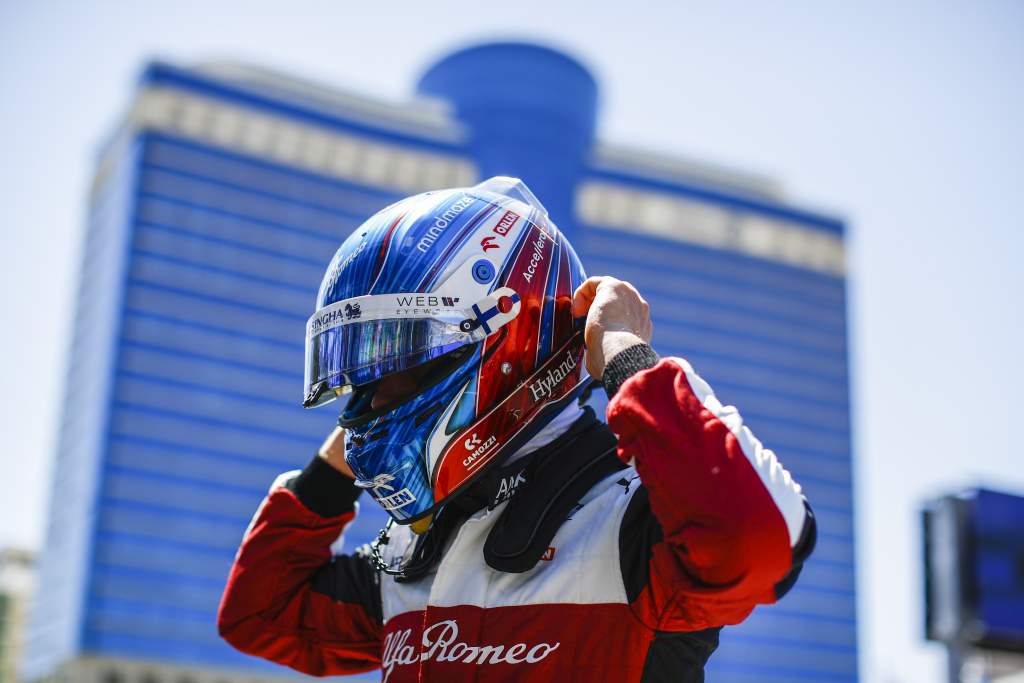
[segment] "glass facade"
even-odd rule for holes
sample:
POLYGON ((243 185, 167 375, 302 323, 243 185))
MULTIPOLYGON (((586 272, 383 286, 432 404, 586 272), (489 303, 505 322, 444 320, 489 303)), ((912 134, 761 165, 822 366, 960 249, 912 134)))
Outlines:
MULTIPOLYGON (((614 274, 634 282, 653 304, 658 352, 688 357, 727 403, 739 404, 748 423, 803 483, 820 522, 819 546, 796 589, 779 606, 759 610, 741 627, 727 629, 709 672, 718 681, 856 681, 857 665, 843 227, 838 221, 786 206, 768 181, 595 142, 596 84, 582 67, 558 52, 522 45, 490 45, 458 52, 433 66, 420 82, 420 97, 408 105, 385 104, 232 65, 184 69, 156 63, 144 72, 131 111, 99 164, 90 208, 67 380, 71 397, 61 427, 47 541, 23 673, 34 680, 84 656, 162 662, 260 675, 285 675, 285 670, 235 652, 216 635, 215 612, 229 565, 250 517, 276 474, 304 466, 334 422, 331 412, 302 410, 303 327, 324 269, 342 238, 374 210, 418 190, 468 184, 497 173, 523 177, 571 238, 589 272, 614 274), (477 87, 482 68, 492 85, 477 87)), ((383 522, 383 512, 365 503, 349 539, 367 541, 383 522)))

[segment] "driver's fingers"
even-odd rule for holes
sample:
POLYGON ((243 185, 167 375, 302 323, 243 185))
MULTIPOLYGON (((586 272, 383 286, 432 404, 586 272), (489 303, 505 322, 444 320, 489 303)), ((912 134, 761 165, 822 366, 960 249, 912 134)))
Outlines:
POLYGON ((597 288, 607 276, 591 276, 579 286, 574 293, 572 303, 572 313, 574 317, 582 317, 586 315, 596 296, 597 288))

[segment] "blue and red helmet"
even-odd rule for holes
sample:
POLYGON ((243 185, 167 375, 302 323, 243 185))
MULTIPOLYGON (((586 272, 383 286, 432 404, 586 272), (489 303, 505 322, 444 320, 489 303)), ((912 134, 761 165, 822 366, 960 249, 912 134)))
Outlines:
POLYGON ((378 212, 354 231, 336 252, 324 276, 306 332, 305 407, 315 407, 347 394, 339 422, 348 432, 346 458, 358 481, 397 523, 408 524, 425 518, 492 466, 523 444, 581 392, 585 379, 582 332, 571 315, 571 297, 586 275, 572 246, 549 219, 546 210, 520 180, 497 176, 474 187, 430 192, 404 199, 378 212), (375 390, 386 375, 419 367, 417 394, 375 408, 371 405, 375 390))

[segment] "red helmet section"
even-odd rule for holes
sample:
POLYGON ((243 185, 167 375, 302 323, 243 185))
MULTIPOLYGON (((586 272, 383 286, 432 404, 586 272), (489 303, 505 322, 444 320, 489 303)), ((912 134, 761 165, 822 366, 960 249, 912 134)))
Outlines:
POLYGON ((520 312, 514 320, 483 342, 483 362, 477 378, 476 397, 477 420, 462 432, 463 438, 453 441, 437 460, 433 477, 435 500, 443 500, 497 458, 543 408, 567 396, 580 386, 583 374, 583 335, 574 328, 571 307, 574 286, 570 261, 571 248, 558 230, 551 232, 531 222, 514 247, 517 251, 498 280, 518 293, 521 304, 520 312))

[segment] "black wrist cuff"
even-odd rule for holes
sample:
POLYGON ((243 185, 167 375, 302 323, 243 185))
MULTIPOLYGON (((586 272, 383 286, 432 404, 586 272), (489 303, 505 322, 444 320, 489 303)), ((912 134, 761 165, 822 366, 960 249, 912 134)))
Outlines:
POLYGON ((609 399, 613 397, 625 381, 638 372, 652 367, 657 364, 659 357, 652 347, 645 343, 641 343, 629 347, 616 354, 605 365, 602 382, 609 399))
POLYGON ((302 504, 311 511, 324 518, 336 517, 354 510, 354 503, 361 493, 361 489, 355 486, 354 480, 338 471, 319 456, 314 456, 312 460, 299 475, 287 483, 286 487, 293 492, 302 504))

